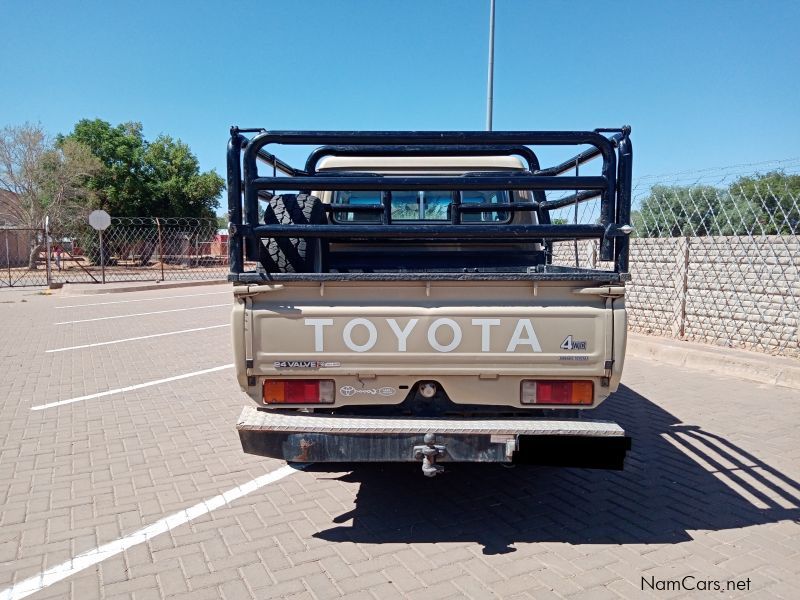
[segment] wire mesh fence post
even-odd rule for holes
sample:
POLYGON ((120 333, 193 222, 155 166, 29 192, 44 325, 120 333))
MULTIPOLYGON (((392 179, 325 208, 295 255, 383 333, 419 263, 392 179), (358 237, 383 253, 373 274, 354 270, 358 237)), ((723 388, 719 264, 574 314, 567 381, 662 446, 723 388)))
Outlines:
POLYGON ((677 336, 681 339, 685 337, 687 313, 688 279, 689 271, 691 237, 685 236, 683 243, 683 252, 679 259, 682 259, 682 279, 680 283, 679 295, 680 303, 680 311, 677 332, 677 336))
POLYGON ((51 253, 50 235, 49 228, 49 216, 45 216, 44 229, 46 252, 46 278, 48 287, 52 287, 51 253))
POLYGON ((160 267, 161 275, 161 281, 165 281, 164 270, 164 261, 163 244, 161 224, 159 219, 157 216, 155 219, 157 227, 158 238, 159 256, 160 267))
MULTIPOLYGON (((575 268, 580 268, 579 251, 578 239, 574 239, 575 268)), ((578 211, 579 204, 576 196, 576 199, 574 206, 574 223, 578 225, 578 218, 579 220, 578 211)), ((575 176, 578 177, 579 175, 579 162, 580 161, 576 160, 575 167, 575 176)), ((575 190, 576 195, 579 193, 579 190, 575 190)))
POLYGON ((8 231, 6 228, 5 233, 5 241, 6 257, 6 261, 8 277, 8 284, 10 288, 12 281, 11 264, 10 253, 10 249, 8 235, 8 231))
POLYGON ((677 339, 685 328, 684 322, 685 304, 684 282, 685 278, 685 250, 688 237, 678 237, 674 239, 674 244, 664 252, 664 258, 668 260, 671 265, 671 275, 665 283, 669 283, 664 292, 669 294, 670 302, 669 325, 667 334, 677 339))
POLYGON ((106 283, 105 270, 105 256, 103 240, 103 230, 98 230, 100 249, 101 276, 102 282, 104 284, 106 283))

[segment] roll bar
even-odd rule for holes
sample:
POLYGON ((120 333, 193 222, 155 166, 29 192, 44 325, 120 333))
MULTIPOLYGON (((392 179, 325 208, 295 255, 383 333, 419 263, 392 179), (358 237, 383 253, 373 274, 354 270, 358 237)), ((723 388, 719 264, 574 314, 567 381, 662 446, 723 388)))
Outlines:
POLYGON ((588 131, 527 131, 493 132, 474 131, 386 132, 346 131, 269 131, 261 129, 241 129, 231 127, 227 156, 230 271, 233 279, 244 271, 244 258, 258 260, 259 239, 269 237, 311 237, 323 239, 419 239, 469 243, 490 240, 540 241, 549 246, 553 240, 595 238, 600 240, 599 260, 614 262, 614 272, 623 273, 628 269, 628 228, 631 210, 632 152, 629 127, 588 131), (448 224, 389 224, 391 191, 419 189, 463 191, 470 190, 527 190, 533 193, 534 203, 502 203, 502 211, 534 210, 539 214, 538 225, 461 224, 460 214, 499 209, 497 205, 463 205, 459 193, 454 194, 452 222, 448 224), (346 208, 350 212, 374 212, 381 215, 381 223, 310 225, 264 225, 259 223, 258 201, 269 191, 294 190, 308 191, 361 190, 381 192, 382 204, 346 208), (319 173, 318 168, 321 158, 332 156, 469 156, 516 155, 524 158, 528 168, 522 172, 481 172, 462 175, 409 175, 397 176, 360 173, 319 173), (595 225, 551 225, 548 211, 600 197, 600 222, 595 225), (542 169, 537 156, 530 146, 573 146, 588 145, 589 149, 558 165, 542 169), (295 168, 264 149, 269 144, 320 146, 309 154, 303 170, 295 168), (570 176, 565 173, 598 157, 602 158, 601 174, 597 176, 570 176), (546 201, 546 190, 574 190, 574 194, 558 200, 546 201), (257 161, 272 165, 273 176, 260 176, 257 161), (250 140, 243 132, 256 133, 250 140))

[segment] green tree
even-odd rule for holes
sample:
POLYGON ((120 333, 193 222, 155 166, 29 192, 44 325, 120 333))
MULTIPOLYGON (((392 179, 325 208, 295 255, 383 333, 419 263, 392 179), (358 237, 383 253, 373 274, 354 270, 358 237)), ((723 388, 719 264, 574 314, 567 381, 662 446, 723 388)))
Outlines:
POLYGON ((632 213, 632 224, 638 237, 668 237, 712 235, 718 232, 718 217, 722 212, 725 201, 726 192, 712 186, 677 186, 655 185, 641 203, 639 210, 632 213))
POLYGON ((780 171, 773 171, 768 173, 742 177, 731 184, 729 190, 732 205, 732 209, 736 208, 736 216, 746 220, 750 225, 750 232, 763 235, 778 234, 797 234, 800 229, 800 174, 786 174, 780 171))
MULTIPOLYGON (((39 125, 26 124, 19 126, 7 127, 0 130, 0 185, 7 193, 0 195, 1 200, 0 211, 3 220, 34 230, 43 228, 45 217, 49 217, 54 228, 73 220, 86 217, 94 200, 89 182, 99 171, 101 166, 88 147, 74 140, 65 141, 57 146, 39 125)), ((44 237, 37 233, 30 237, 29 269, 36 269, 38 257, 45 243, 44 237)))
POLYGON ((90 181, 91 187, 97 192, 98 204, 113 216, 187 217, 212 218, 224 185, 222 178, 213 171, 200 172, 198 160, 185 143, 167 136, 160 136, 151 143, 143 137, 141 123, 131 122, 114 126, 100 119, 78 121, 71 133, 61 137, 59 141, 74 140, 87 145, 104 166, 90 181))
POLYGON ((632 212, 632 224, 638 237, 663 237, 719 235, 757 235, 796 234, 800 228, 800 175, 790 175, 776 170, 771 173, 740 177, 725 190, 706 185, 696 186, 673 186, 655 185, 637 210, 632 212))
POLYGON ((197 159, 185 143, 162 135, 148 145, 144 157, 150 176, 151 205, 147 214, 163 216, 215 218, 215 210, 219 205, 218 199, 224 186, 222 178, 212 171, 201 173, 197 159))
POLYGON ((108 123, 99 119, 79 121, 69 135, 59 137, 59 143, 63 144, 68 140, 77 141, 89 147, 93 155, 97 157, 103 168, 90 179, 89 184, 96 193, 97 203, 96 208, 102 208, 115 216, 134 216, 143 214, 139 211, 150 197, 149 179, 144 159, 146 143, 143 137, 141 124, 135 123, 126 123, 113 127, 108 123))

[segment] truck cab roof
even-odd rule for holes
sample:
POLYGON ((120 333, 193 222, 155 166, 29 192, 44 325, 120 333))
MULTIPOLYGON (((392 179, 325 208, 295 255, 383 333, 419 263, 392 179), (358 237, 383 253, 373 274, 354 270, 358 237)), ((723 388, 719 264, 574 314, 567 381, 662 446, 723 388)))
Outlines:
POLYGON ((424 174, 457 173, 475 171, 520 171, 526 168, 522 160, 516 156, 327 156, 321 159, 317 167, 317 172, 334 171, 356 171, 382 173, 424 174))

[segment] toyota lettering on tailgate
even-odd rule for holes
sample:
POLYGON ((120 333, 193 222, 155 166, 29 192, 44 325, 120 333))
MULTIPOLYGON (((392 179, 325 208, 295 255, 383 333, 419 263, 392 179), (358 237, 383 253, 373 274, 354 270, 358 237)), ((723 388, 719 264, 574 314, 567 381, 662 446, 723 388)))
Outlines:
MULTIPOLYGON (((393 318, 371 320, 364 318, 354 318, 347 322, 342 331, 342 341, 347 348, 354 352, 368 352, 378 343, 379 330, 375 322, 385 321, 396 343, 396 352, 406 352, 408 339, 417 329, 420 319, 411 318, 402 323, 393 318)), ((463 335, 462 325, 450 318, 438 318, 431 322, 426 331, 421 327, 416 339, 425 339, 432 350, 442 353, 452 352, 459 349, 462 343, 463 335)), ((506 353, 513 353, 518 351, 535 352, 543 352, 531 320, 527 318, 521 318, 516 320, 513 332, 508 340, 502 340, 506 353)), ((480 352, 490 352, 492 343, 492 329, 501 325, 501 318, 472 318, 469 326, 480 330, 480 352)), ((306 318, 303 323, 313 329, 315 352, 325 352, 326 340, 326 328, 334 325, 333 318, 306 318)))

